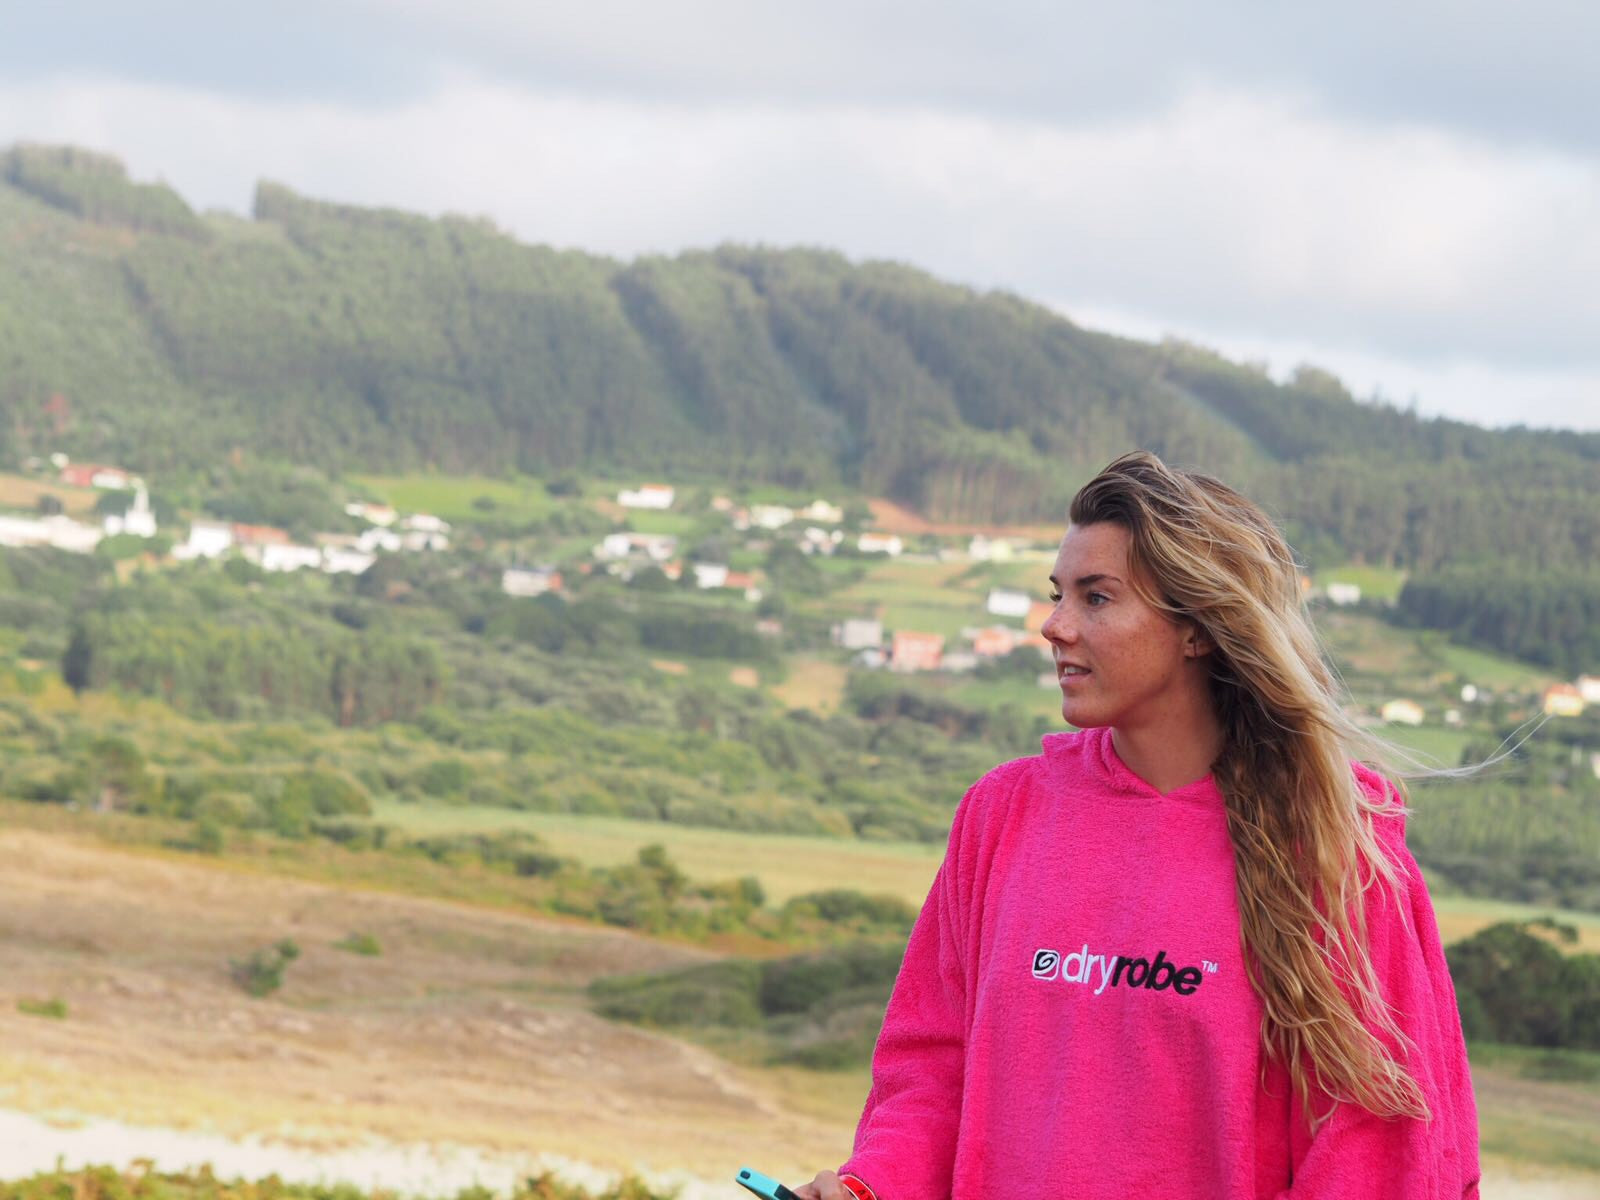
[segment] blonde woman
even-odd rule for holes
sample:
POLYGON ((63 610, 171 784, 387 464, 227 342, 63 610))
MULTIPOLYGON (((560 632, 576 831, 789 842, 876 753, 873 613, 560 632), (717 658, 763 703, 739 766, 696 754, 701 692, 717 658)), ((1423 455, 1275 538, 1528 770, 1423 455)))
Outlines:
POLYGON ((912 934, 874 1057, 872 1085, 849 1162, 797 1190, 805 1200, 982 1200, 989 1197, 1460 1197, 1478 1194, 1476 1115, 1457 1011, 1430 901, 1405 841, 1402 793, 1361 761, 1381 752, 1350 722, 1307 619, 1291 550, 1262 510, 1224 484, 1137 452, 1116 460, 1077 494, 1051 578, 1054 608, 1045 624, 1071 732, 1045 737, 1042 754, 1002 765, 971 788, 955 816, 946 857, 912 934))

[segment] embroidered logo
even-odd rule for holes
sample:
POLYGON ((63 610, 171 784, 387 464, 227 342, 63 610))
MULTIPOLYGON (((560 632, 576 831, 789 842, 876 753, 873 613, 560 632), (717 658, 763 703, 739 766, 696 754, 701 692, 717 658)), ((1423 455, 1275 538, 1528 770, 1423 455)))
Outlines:
POLYGON ((1181 996, 1191 995, 1199 988, 1206 974, 1215 974, 1218 969, 1216 964, 1203 960, 1204 965, 1179 967, 1168 958, 1164 950, 1158 950, 1153 959, 1126 955, 1092 953, 1086 943, 1082 949, 1063 956, 1053 949, 1041 948, 1034 953, 1032 971, 1034 978, 1046 981, 1059 980, 1064 983, 1092 985, 1096 997, 1109 988, 1124 987, 1141 990, 1164 991, 1169 989, 1181 996))

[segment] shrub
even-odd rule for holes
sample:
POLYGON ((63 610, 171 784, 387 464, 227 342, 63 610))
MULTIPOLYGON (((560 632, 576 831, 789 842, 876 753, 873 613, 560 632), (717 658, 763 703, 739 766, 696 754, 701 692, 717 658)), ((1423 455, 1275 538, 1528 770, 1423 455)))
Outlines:
POLYGON ((373 957, 380 956, 382 952, 378 939, 370 933, 352 932, 334 944, 334 948, 353 954, 373 957))
POLYGON ((64 1019, 68 1014, 68 1007, 65 1001, 56 996, 45 1000, 29 998, 20 999, 17 1003, 17 1011, 26 1015, 38 1016, 54 1019, 64 1019))
POLYGON ((283 939, 270 946, 257 950, 245 959, 230 960, 230 972, 235 982, 251 995, 258 998, 266 996, 281 987, 287 965, 298 957, 300 952, 296 943, 288 939, 283 939))

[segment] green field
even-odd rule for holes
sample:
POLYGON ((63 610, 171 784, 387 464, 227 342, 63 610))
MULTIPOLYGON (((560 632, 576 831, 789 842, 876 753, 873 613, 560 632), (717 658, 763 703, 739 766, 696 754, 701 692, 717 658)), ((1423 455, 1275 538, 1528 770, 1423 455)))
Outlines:
POLYGON ((427 512, 451 521, 497 519, 519 521, 538 519, 548 514, 555 506, 541 481, 530 477, 519 477, 509 480, 478 477, 425 474, 394 476, 363 475, 355 477, 357 482, 400 512, 427 512))
POLYGON ((1312 575, 1315 587, 1322 588, 1333 582, 1351 583, 1360 587, 1363 601, 1393 602, 1397 600, 1406 578, 1406 572, 1400 569, 1352 564, 1346 564, 1338 567, 1319 570, 1312 575))
POLYGON ((634 860, 641 847, 658 842, 693 880, 714 881, 753 875, 760 881, 770 904, 780 904, 796 895, 832 888, 849 888, 868 893, 892 894, 920 906, 942 856, 942 847, 916 843, 884 843, 741 832, 626 819, 379 801, 375 804, 374 819, 416 836, 463 832, 530 831, 545 839, 557 853, 575 858, 587 866, 610 866, 634 860))

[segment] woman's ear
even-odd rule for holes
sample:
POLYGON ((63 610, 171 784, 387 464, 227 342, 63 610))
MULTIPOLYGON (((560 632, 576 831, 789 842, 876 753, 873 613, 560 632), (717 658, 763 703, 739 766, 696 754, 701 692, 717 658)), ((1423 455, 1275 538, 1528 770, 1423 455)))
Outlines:
POLYGON ((1183 653, 1185 658, 1198 658, 1211 654, 1215 648, 1214 643, 1207 633, 1197 623, 1189 622, 1186 628, 1183 645, 1183 653))

